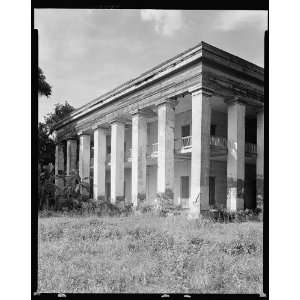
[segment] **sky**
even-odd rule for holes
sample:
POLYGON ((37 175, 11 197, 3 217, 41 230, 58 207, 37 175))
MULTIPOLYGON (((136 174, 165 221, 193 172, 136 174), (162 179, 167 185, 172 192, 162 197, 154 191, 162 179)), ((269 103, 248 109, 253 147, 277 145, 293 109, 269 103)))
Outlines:
POLYGON ((47 82, 52 86, 52 94, 49 98, 39 97, 39 118, 41 122, 46 114, 52 112, 56 103, 62 103, 66 101, 76 108, 83 105, 123 83, 135 77, 168 59, 204 41, 208 43, 263 67, 264 63, 264 32, 267 28, 267 11, 246 11, 162 10, 128 10, 106 9, 34 9, 34 26, 39 32, 39 65, 45 74, 47 82))

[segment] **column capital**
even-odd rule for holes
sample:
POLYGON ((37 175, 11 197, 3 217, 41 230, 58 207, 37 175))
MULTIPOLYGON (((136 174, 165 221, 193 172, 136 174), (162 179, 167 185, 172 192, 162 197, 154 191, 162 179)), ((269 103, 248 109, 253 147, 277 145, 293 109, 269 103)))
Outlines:
POLYGON ((247 103, 247 101, 241 97, 239 96, 231 96, 233 97, 228 97, 224 99, 224 102, 228 105, 233 104, 237 104, 235 103, 246 105, 247 103))
POLYGON ((110 125, 111 125, 115 123, 118 123, 126 125, 126 124, 128 121, 129 120, 123 117, 116 117, 109 121, 110 125))
POLYGON ((66 140, 60 140, 55 142, 55 146, 63 146, 65 141, 66 140))
POLYGON ((257 114, 262 113, 264 113, 264 106, 257 108, 256 112, 257 114))
POLYGON ((170 105, 174 110, 175 108, 178 103, 178 101, 174 98, 167 98, 163 100, 162 100, 157 104, 156 105, 157 107, 161 105, 166 104, 170 105))
POLYGON ((96 129, 100 129, 104 131, 106 135, 107 134, 109 133, 107 132, 108 130, 107 126, 106 126, 102 124, 96 124, 91 127, 93 131, 98 130, 96 129))
POLYGON ((131 116, 133 117, 135 115, 140 115, 146 118, 151 118, 156 116, 157 115, 153 112, 154 111, 148 108, 142 109, 137 108, 130 112, 131 116))
POLYGON ((188 94, 189 93, 193 95, 196 95, 201 93, 208 97, 211 97, 214 93, 214 91, 210 89, 205 87, 201 84, 194 86, 189 88, 188 90, 188 94))
POLYGON ((66 141, 73 141, 71 140, 77 141, 78 137, 76 136, 70 136, 66 138, 66 141))
POLYGON ((90 133, 86 132, 88 131, 81 130, 77 132, 77 136, 84 136, 85 135, 90 136, 90 133))

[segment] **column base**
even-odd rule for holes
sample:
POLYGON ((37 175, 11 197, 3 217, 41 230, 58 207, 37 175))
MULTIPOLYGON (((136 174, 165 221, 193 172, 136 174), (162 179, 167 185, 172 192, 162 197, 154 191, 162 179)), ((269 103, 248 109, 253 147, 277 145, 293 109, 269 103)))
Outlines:
POLYGON ((111 202, 111 203, 120 209, 124 209, 125 207, 125 197, 123 196, 118 196, 112 201, 111 202))
POLYGON ((232 211, 244 210, 244 180, 242 179, 227 178, 227 210, 232 211))

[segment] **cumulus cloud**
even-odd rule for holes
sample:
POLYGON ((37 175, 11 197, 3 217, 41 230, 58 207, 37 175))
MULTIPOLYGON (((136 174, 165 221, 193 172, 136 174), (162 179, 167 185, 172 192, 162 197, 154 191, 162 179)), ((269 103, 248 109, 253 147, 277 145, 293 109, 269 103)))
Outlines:
POLYGON ((265 11, 225 11, 221 13, 220 13, 215 24, 215 28, 219 30, 225 31, 229 31, 233 30, 240 29, 245 26, 249 26, 249 25, 265 30, 267 29, 267 12, 265 11))
POLYGON ((144 21, 152 22, 154 25, 155 31, 160 34, 167 36, 171 36, 183 26, 183 19, 181 11, 175 10, 141 10, 141 19, 144 21))

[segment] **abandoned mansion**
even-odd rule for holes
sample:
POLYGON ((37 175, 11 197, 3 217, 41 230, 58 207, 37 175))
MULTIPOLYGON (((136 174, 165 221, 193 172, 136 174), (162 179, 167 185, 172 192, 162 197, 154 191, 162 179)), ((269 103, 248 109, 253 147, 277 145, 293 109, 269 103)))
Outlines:
POLYGON ((202 42, 196 46, 172 58, 77 109, 55 125, 56 154, 55 159, 56 185, 63 186, 67 177, 77 170, 82 180, 90 184, 90 196, 97 200, 105 200, 117 205, 131 202, 135 208, 141 200, 149 204, 154 203, 158 193, 168 193, 176 205, 189 209, 191 215, 197 217, 201 212, 213 208, 226 208, 233 211, 261 206, 263 202, 264 162, 264 69, 252 63, 202 42))

